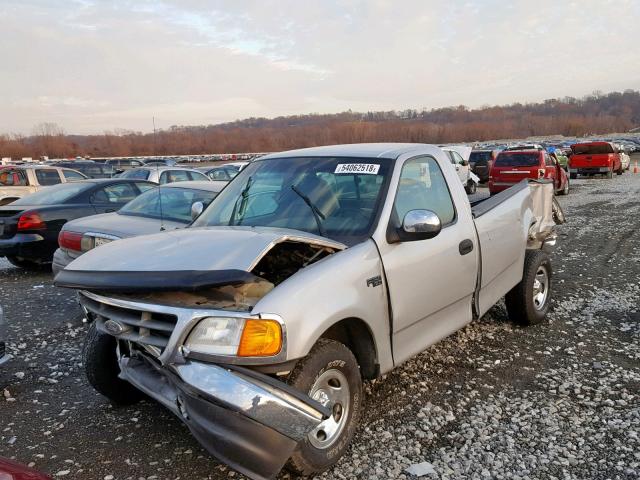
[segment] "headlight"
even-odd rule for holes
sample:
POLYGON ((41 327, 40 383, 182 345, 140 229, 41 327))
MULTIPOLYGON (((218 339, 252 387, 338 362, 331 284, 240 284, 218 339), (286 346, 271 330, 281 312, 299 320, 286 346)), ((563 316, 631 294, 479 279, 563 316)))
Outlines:
POLYGON ((282 332, 280 324, 276 320, 249 319, 229 317, 206 317, 200 321, 190 333, 185 343, 185 347, 190 351, 205 354, 216 355, 249 357, 260 356, 273 356, 278 354, 282 348, 282 332))

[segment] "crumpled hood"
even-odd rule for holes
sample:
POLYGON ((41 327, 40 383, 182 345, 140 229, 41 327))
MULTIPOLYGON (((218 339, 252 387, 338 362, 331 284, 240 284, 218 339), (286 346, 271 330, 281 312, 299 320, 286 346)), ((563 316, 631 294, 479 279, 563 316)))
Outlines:
POLYGON ((297 241, 342 250, 346 248, 344 244, 322 237, 295 230, 264 227, 202 227, 170 231, 115 241, 85 253, 67 266, 65 270, 98 272, 103 271, 151 272, 164 271, 195 271, 238 270, 250 272, 263 255, 276 244, 285 241, 297 241))

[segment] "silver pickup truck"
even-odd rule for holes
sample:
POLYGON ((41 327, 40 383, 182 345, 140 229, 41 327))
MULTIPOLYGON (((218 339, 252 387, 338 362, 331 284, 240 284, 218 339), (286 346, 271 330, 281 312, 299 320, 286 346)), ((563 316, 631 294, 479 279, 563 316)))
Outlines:
POLYGON ((357 427, 362 408, 362 381, 385 373, 480 316, 504 296, 509 317, 524 325, 543 321, 550 306, 552 267, 544 248, 555 243, 554 224, 562 221, 560 210, 554 209, 553 184, 526 181, 486 200, 471 205, 450 160, 440 148, 421 144, 359 144, 314 148, 269 155, 250 163, 187 229, 110 242, 78 258, 56 276, 56 285, 76 289, 91 324, 83 356, 89 383, 116 404, 132 404, 146 394, 176 414, 210 453, 251 478, 273 478, 285 464, 295 473, 310 474, 330 468, 345 451, 357 427))

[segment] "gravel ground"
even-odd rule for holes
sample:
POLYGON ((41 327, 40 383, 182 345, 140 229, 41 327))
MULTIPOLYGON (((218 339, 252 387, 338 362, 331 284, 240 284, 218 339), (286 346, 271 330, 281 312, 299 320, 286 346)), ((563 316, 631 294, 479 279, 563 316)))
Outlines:
MULTIPOLYGON (((497 305, 488 314, 382 378, 367 384, 365 418, 351 449, 337 466, 319 478, 356 478, 363 479, 412 478, 405 469, 414 463, 429 462, 435 472, 424 478, 439 479, 640 479, 640 249, 634 249, 640 225, 640 175, 625 174, 612 180, 594 179, 573 181, 569 197, 558 197, 568 217, 554 256, 556 297, 548 323, 530 328, 517 328, 507 321, 504 305, 497 305)), ((155 403, 143 402, 135 407, 116 409, 89 387, 82 373, 80 354, 85 328, 72 293, 52 287, 50 275, 18 271, 0 259, 0 299, 10 324, 9 350, 16 357, 0 374, 0 456, 13 458, 59 477, 79 479, 215 479, 241 476, 212 460, 196 443, 182 424, 155 403)))

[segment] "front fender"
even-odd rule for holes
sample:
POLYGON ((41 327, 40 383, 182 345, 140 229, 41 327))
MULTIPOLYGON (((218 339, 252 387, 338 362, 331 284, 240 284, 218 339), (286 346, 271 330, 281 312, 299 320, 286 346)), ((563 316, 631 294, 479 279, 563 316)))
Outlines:
POLYGON ((287 327, 288 342, 287 359, 291 360, 305 357, 321 335, 337 322, 347 318, 358 318, 363 320, 368 326, 373 335, 378 361, 382 372, 392 369, 393 363, 389 339, 390 329, 387 287, 379 252, 371 239, 360 244, 329 256, 318 262, 301 270, 278 286, 259 301, 255 306, 252 313, 257 314, 261 312, 275 313, 282 317, 287 327))

